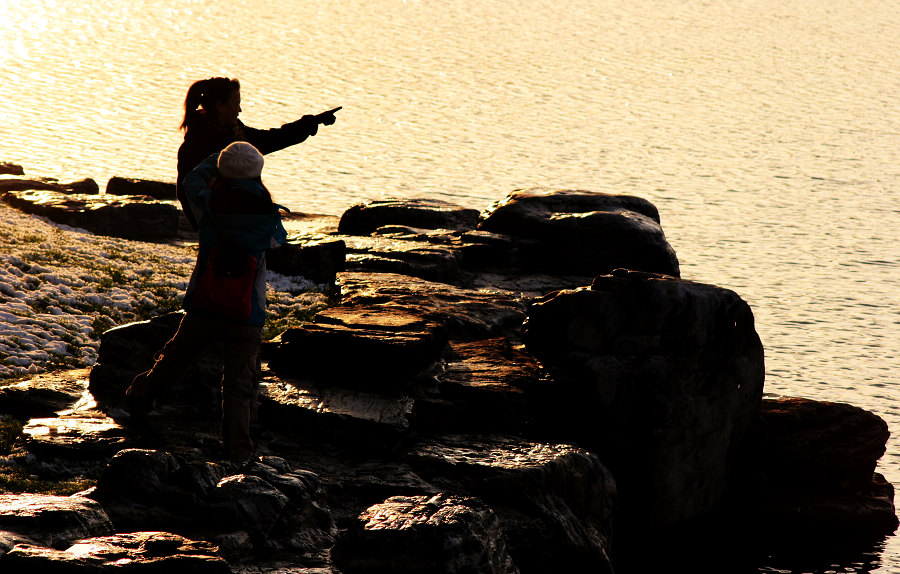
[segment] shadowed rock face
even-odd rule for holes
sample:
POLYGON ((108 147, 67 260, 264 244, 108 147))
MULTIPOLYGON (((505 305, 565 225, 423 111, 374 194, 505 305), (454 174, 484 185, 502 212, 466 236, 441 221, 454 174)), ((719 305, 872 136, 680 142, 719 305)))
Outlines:
POLYGON ((882 475, 874 472, 879 458, 884 454, 889 432, 887 425, 881 418, 860 408, 845 404, 788 397, 762 400, 762 429, 756 463, 762 494, 753 500, 757 505, 756 511, 776 516, 782 528, 816 532, 839 531, 851 533, 874 528, 888 532, 895 530, 898 525, 893 503, 894 488, 882 475))
POLYGON ((288 276, 301 276, 316 283, 334 284, 337 273, 344 270, 346 265, 346 243, 342 240, 319 236, 310 237, 292 237, 283 245, 277 249, 267 252, 266 259, 267 268, 271 271, 288 276))
POLYGON ((556 292, 538 300, 531 308, 522 334, 528 350, 552 370, 559 385, 553 393, 566 397, 565 418, 551 425, 596 451, 615 473, 626 514, 643 527, 660 526, 700 516, 715 509, 722 502, 736 471, 735 463, 758 420, 764 376, 763 352, 749 307, 732 291, 664 276, 623 271, 596 278, 591 288, 556 292))
POLYGON ((387 572, 413 574, 470 572, 474 574, 515 574, 519 572, 508 554, 499 521, 490 508, 477 499, 441 494, 433 496, 395 496, 371 507, 361 514, 356 524, 346 531, 333 550, 334 562, 347 574, 387 572))

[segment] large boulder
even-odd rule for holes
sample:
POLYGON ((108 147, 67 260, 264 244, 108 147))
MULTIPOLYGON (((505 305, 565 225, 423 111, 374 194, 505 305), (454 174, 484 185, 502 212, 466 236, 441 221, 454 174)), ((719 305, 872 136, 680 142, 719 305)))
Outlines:
POLYGON ((556 383, 546 388, 548 409, 542 413, 543 425, 551 432, 560 432, 595 450, 616 476, 625 517, 637 528, 658 527, 697 517, 718 508, 737 472, 737 463, 758 420, 764 377, 763 351, 749 306, 733 291, 661 275, 619 270, 613 274, 596 278, 590 288, 559 291, 534 302, 522 333, 527 347, 552 373, 556 383))
POLYGON ((57 223, 84 229, 100 235, 147 241, 167 241, 175 238, 178 232, 179 210, 173 205, 157 201, 145 196, 114 196, 77 193, 69 194, 48 189, 36 190, 30 188, 22 191, 7 191, 3 196, 4 201, 24 212, 43 216, 57 223))
POLYGON ((893 499, 894 487, 875 471, 877 461, 884 453, 890 433, 884 420, 872 413, 852 405, 789 397, 762 400, 761 435, 753 478, 760 482, 754 486, 759 496, 751 499, 755 511, 764 523, 779 524, 781 528, 808 531, 836 531, 862 533, 888 534, 894 532, 898 526, 893 499))
POLYGON ((494 203, 480 215, 478 230, 507 234, 519 238, 519 262, 524 267, 536 270, 593 276, 610 272, 617 267, 679 276, 680 272, 676 254, 665 238, 656 208, 648 201, 635 197, 576 190, 548 191, 544 189, 534 188, 515 191, 504 199, 494 203))
POLYGON ((477 223, 478 211, 440 200, 415 198, 417 199, 391 199, 377 200, 351 206, 341 217, 338 228, 339 233, 354 235, 367 235, 382 227, 390 225, 402 225, 416 228, 435 229, 473 229, 477 223))
POLYGON ((432 496, 395 496, 371 507, 360 515, 357 522, 341 536, 332 553, 336 565, 346 574, 371 574, 389 572, 396 574, 450 574, 464 572, 475 574, 517 574, 518 570, 507 552, 505 540, 497 516, 478 499, 441 494, 432 496))

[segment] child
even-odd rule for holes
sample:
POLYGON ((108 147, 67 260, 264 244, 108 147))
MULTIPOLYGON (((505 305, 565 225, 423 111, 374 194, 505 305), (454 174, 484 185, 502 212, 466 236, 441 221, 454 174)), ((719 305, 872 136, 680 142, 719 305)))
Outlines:
POLYGON ((224 354, 224 369, 222 381, 222 434, 226 457, 237 462, 246 462, 254 456, 249 429, 258 356, 265 317, 266 272, 265 251, 286 242, 286 232, 281 222, 280 209, 286 209, 275 204, 260 178, 264 160, 259 151, 247 142, 239 141, 212 155, 184 178, 184 190, 199 224, 199 253, 183 303, 186 313, 175 335, 160 351, 152 368, 136 377, 126 392, 126 404, 134 414, 154 409, 156 400, 175 385, 209 344, 222 341, 224 354))

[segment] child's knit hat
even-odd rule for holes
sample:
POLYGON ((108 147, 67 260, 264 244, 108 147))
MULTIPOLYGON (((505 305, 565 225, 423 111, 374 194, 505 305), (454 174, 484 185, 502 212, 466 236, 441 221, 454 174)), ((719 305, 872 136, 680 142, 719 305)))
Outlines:
POLYGON ((260 176, 264 162, 262 154, 250 143, 243 141, 238 141, 232 143, 220 152, 218 159, 218 169, 224 177, 232 179, 253 179, 260 176))

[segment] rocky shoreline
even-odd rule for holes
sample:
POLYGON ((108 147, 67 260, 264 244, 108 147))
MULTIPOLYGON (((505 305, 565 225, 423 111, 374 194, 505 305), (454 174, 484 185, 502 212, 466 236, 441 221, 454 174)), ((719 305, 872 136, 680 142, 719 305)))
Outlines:
MULTIPOLYGON (((892 485, 874 471, 890 432, 882 419, 854 406, 795 398, 764 398, 764 353, 749 305, 729 289, 682 279, 655 206, 639 198, 582 191, 529 189, 516 191, 482 211, 431 200, 381 201, 355 206, 339 217, 297 218, 290 245, 270 255, 273 271, 333 285, 336 304, 265 344, 258 421, 253 428, 260 459, 242 467, 221 461, 218 437, 218 358, 210 351, 162 406, 144 421, 133 421, 115 408, 132 376, 148 367, 153 354, 177 327, 178 312, 105 331, 95 366, 25 379, 0 389, 0 412, 27 421, 19 453, 60 469, 96 468, 97 485, 74 495, 0 494, 0 567, 5 572, 189 568, 198 572, 360 573, 377 572, 644 572, 658 540, 687 532, 783 535, 831 539, 882 539, 897 528, 892 485)), ((0 180, 6 202, 68 225, 65 213, 79 212, 81 226, 108 235, 133 226, 121 222, 141 214, 126 205, 156 205, 159 200, 137 196, 94 204, 90 194, 73 193, 74 186, 36 191, 0 180)), ((706 552, 709 540, 679 536, 680 552, 706 552)), ((154 235, 142 238, 163 242, 180 240, 177 222, 154 235)))

